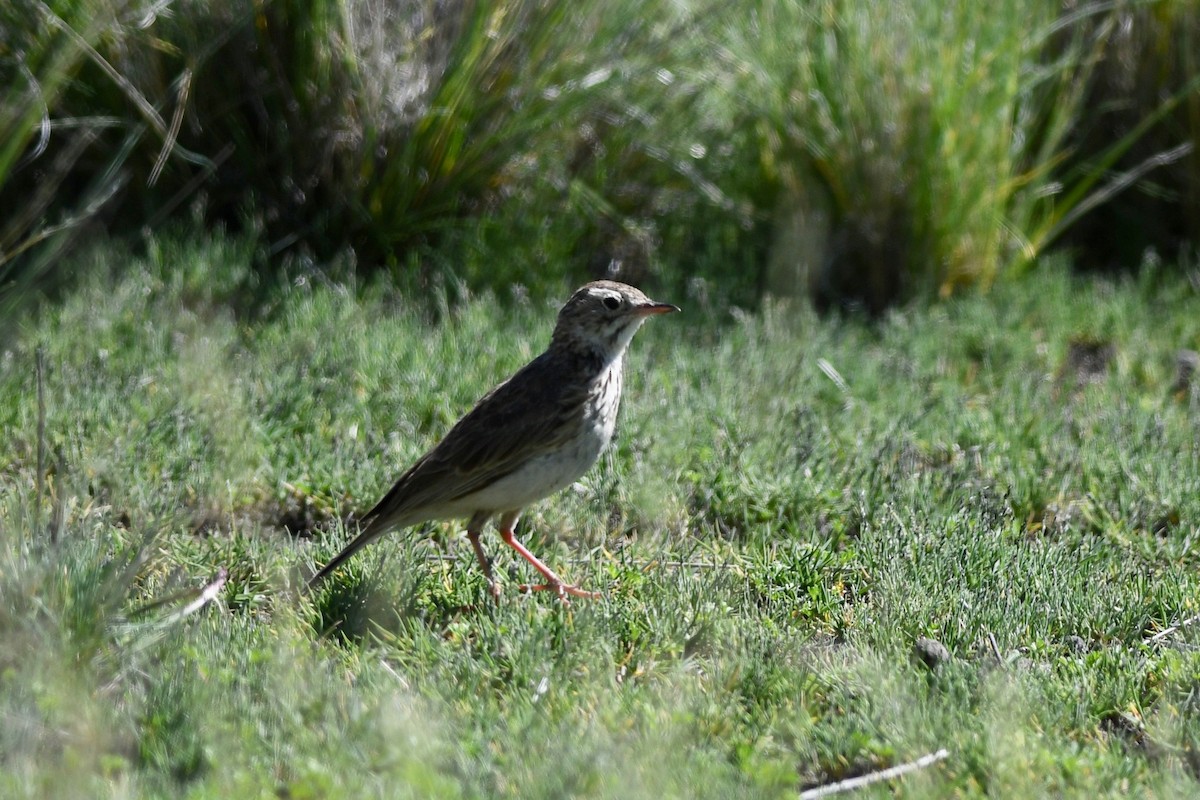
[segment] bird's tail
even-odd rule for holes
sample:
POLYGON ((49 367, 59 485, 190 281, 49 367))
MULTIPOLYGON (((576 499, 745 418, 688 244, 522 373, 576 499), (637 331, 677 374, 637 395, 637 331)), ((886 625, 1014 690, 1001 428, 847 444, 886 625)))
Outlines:
POLYGON ((311 590, 359 550, 385 532, 385 526, 377 524, 379 518, 369 518, 366 525, 361 532, 309 580, 306 588, 311 590))

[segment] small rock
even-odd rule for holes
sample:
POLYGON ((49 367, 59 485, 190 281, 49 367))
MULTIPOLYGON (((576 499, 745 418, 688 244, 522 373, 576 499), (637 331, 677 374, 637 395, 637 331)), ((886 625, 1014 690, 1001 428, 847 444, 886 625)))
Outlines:
POLYGON ((1186 349, 1181 349, 1176 354, 1176 379, 1172 388, 1172 392, 1185 394, 1189 392, 1200 370, 1200 353, 1186 349))
POLYGON ((951 660, 951 655, 947 647, 941 642, 931 638, 922 636, 917 639, 914 644, 914 655, 930 669, 935 669, 951 660))
POLYGON ((1089 648, 1087 642, 1081 637, 1077 635, 1069 635, 1064 641, 1065 646, 1069 652, 1082 655, 1088 652, 1089 648))
POLYGON ((1116 354, 1116 347, 1110 341, 1086 337, 1076 337, 1069 342, 1065 362, 1061 368, 1061 376, 1077 385, 1102 382, 1106 376, 1110 365, 1116 354))
POLYGON ((1037 661, 1025 655, 1021 655, 1012 661, 1012 669, 1018 673, 1029 674, 1048 675, 1051 671, 1050 665, 1044 662, 1037 661))
POLYGON ((1100 720, 1100 728, 1110 735, 1123 740, 1130 745, 1140 749, 1152 760, 1156 760, 1162 757, 1166 753, 1164 746, 1147 732, 1144 721, 1130 713, 1122 711, 1111 711, 1103 716, 1100 720))

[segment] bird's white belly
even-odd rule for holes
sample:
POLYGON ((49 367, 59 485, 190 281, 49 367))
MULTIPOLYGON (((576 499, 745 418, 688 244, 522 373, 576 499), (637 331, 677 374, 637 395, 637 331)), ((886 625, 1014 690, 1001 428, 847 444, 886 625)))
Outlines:
POLYGON ((531 460, 512 473, 459 501, 473 512, 482 509, 499 511, 516 510, 559 491, 573 483, 592 466, 609 441, 612 431, 611 427, 601 427, 577 438, 566 447, 531 460))
POLYGON ((471 496, 470 504, 477 509, 516 510, 556 492, 573 483, 591 467, 607 443, 609 438, 598 434, 580 437, 569 446, 559 451, 547 454, 532 460, 517 470, 471 496))

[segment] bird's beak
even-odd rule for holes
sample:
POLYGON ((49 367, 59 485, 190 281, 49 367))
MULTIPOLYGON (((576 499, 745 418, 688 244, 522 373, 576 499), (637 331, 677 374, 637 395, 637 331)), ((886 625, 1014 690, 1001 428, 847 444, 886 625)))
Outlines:
POLYGON ((638 306, 635 310, 639 316, 648 316, 676 312, 681 312, 680 308, 672 304, 665 303, 652 302, 638 306))

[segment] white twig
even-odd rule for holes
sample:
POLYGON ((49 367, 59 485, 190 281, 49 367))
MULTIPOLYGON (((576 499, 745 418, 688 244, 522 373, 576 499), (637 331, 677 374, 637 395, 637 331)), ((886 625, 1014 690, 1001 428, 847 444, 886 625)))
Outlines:
POLYGON ((847 383, 843 377, 838 371, 830 362, 823 358, 818 358, 816 364, 820 371, 826 375, 837 387, 843 394, 849 393, 849 388, 847 383))
POLYGON ((148 180, 148 185, 154 186, 159 178, 168 158, 173 150, 177 142, 188 99, 192 77, 191 69, 184 69, 179 79, 179 86, 177 92, 176 107, 171 125, 164 137, 163 145, 148 180))
POLYGON ((225 568, 221 567, 216 578, 202 589, 196 598, 180 609, 169 616, 168 621, 174 623, 196 612, 214 600, 218 596, 228 579, 228 573, 225 568))
POLYGON ((1180 630, 1184 628, 1192 625, 1200 621, 1200 614, 1198 614, 1173 625, 1146 639, 1146 643, 1157 643, 1180 630))
POLYGON ((988 634, 988 640, 993 654, 997 662, 997 664, 1002 665, 1004 664, 1004 659, 994 635, 990 631, 988 634))
POLYGON ((407 691, 410 687, 408 681, 403 678, 385 659, 380 659, 380 663, 384 670, 392 677, 407 691))
POLYGON ((811 800, 861 788, 874 783, 890 780, 927 767, 948 757, 949 751, 944 748, 910 762, 845 780, 812 788, 801 792, 799 800, 811 800))

